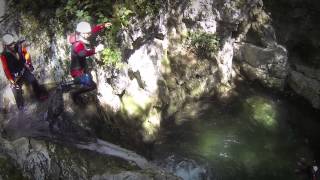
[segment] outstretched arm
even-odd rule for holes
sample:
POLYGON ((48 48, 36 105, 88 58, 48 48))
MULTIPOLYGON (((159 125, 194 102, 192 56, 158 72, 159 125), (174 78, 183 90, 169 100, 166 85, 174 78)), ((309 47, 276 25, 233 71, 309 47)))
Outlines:
POLYGON ((93 27, 91 32, 94 34, 98 33, 104 29, 109 27, 113 24, 111 23, 107 22, 109 23, 100 24, 93 27))

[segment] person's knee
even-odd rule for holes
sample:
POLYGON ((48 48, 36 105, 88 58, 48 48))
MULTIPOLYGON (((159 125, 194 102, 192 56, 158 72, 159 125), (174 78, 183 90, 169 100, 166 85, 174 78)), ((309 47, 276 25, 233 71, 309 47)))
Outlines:
POLYGON ((23 78, 28 81, 31 82, 29 81, 34 81, 35 79, 34 75, 29 71, 27 69, 23 74, 23 78))
POLYGON ((83 74, 83 75, 79 77, 74 80, 76 84, 77 83, 80 84, 89 88, 96 88, 96 86, 95 82, 94 82, 89 74, 83 74))
POLYGON ((91 86, 90 86, 92 90, 97 88, 97 84, 93 81, 92 80, 91 86))

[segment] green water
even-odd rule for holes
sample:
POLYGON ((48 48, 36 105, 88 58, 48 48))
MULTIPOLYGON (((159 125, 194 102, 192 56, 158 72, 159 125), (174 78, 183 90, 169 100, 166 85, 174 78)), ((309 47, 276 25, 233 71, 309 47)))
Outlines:
POLYGON ((307 104, 296 103, 300 101, 288 100, 283 96, 271 94, 262 89, 255 89, 247 87, 242 87, 237 90, 238 95, 233 97, 228 103, 222 103, 215 99, 202 101, 196 105, 189 103, 184 110, 181 111, 182 116, 178 115, 167 122, 163 123, 162 137, 159 141, 155 149, 157 158, 163 158, 169 155, 173 154, 193 159, 209 166, 215 175, 215 179, 250 179, 269 180, 273 179, 284 180, 306 179, 306 174, 294 172, 301 167, 296 164, 302 159, 308 164, 315 160, 316 147, 311 144, 319 142, 311 139, 317 139, 318 135, 317 130, 320 126, 317 120, 319 113, 311 110, 307 104), (193 113, 193 117, 188 115, 193 113))

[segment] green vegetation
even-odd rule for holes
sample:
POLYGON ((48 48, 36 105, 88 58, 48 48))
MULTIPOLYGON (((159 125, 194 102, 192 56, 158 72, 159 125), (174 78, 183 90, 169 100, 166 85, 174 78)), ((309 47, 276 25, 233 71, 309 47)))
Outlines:
POLYGON ((146 114, 150 109, 153 99, 143 95, 142 93, 140 96, 135 96, 135 97, 125 94, 122 99, 122 104, 123 104, 122 108, 123 114, 127 114, 130 117, 138 118, 141 120, 146 114))
POLYGON ((24 1, 18 0, 8 0, 8 3, 9 7, 21 11, 16 11, 18 12, 22 12, 27 13, 36 17, 41 18, 45 18, 45 16, 42 16, 43 11, 44 12, 48 13, 52 10, 54 10, 59 7, 63 5, 64 7, 64 4, 60 2, 62 1, 56 0, 45 1, 41 0, 22 0, 24 1))
POLYGON ((129 24, 130 18, 133 14, 133 11, 128 8, 123 6, 124 5, 117 4, 119 5, 115 5, 115 12, 114 14, 116 18, 117 25, 119 25, 123 28, 128 26, 129 24))
POLYGON ((108 21, 110 20, 106 17, 111 17, 113 13, 113 2, 109 0, 96 1, 90 0, 76 1, 78 0, 68 0, 61 4, 59 7, 56 12, 57 13, 57 17, 64 22, 69 22, 68 20, 80 21, 83 20, 95 23, 99 23, 108 21))
POLYGON ((102 42, 106 45, 106 49, 103 52, 101 61, 104 65, 111 66, 118 68, 121 63, 121 55, 120 46, 116 38, 119 31, 120 31, 128 27, 133 16, 137 16, 142 18, 148 15, 155 16, 159 11, 164 2, 160 1, 136 0, 119 0, 121 1, 105 0, 98 1, 90 0, 84 0, 80 1, 76 0, 67 0, 63 1, 55 0, 48 1, 40 0, 26 0, 22 1, 14 0, 9 0, 9 12, 19 12, 23 14, 24 19, 22 19, 21 34, 29 38, 30 41, 44 43, 48 39, 42 40, 44 39, 34 32, 46 32, 46 35, 51 36, 55 34, 66 36, 66 33, 73 32, 77 23, 81 21, 87 21, 93 24, 98 24, 107 22, 111 22, 112 26, 103 34, 101 34, 102 42))
POLYGON ((0 156, 0 175, 1 179, 8 180, 18 180, 27 179, 22 176, 22 170, 16 167, 15 166, 10 160, 9 158, 0 156))
POLYGON ((159 11, 161 7, 165 2, 159 1, 140 0, 139 0, 125 0, 125 4, 132 9, 132 11, 136 13, 136 15, 140 16, 141 17, 149 15, 153 16, 157 14, 158 14, 159 11))
POLYGON ((235 7, 239 9, 241 9, 247 4, 246 0, 236 0, 235 2, 234 0, 235 7))
POLYGON ((203 32, 193 32, 189 33, 189 46, 199 58, 206 58, 211 59, 215 53, 219 50, 219 40, 216 34, 212 34, 203 32))
POLYGON ((117 49, 105 48, 102 52, 102 60, 105 65, 112 66, 118 68, 120 68, 122 65, 121 60, 122 56, 121 58, 121 53, 119 49, 117 49))

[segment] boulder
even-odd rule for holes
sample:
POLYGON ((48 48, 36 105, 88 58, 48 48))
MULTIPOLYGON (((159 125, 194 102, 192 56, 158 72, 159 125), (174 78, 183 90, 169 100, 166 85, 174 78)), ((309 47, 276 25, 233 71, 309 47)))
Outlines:
POLYGON ((302 96, 308 100, 312 105, 315 108, 320 109, 320 81, 316 79, 309 77, 302 73, 297 71, 292 70, 289 75, 288 82, 289 86, 298 94, 302 96))
POLYGON ((237 53, 236 58, 241 67, 241 69, 248 79, 253 80, 258 80, 264 85, 271 88, 282 89, 284 88, 286 78, 288 74, 288 64, 287 60, 288 58, 287 51, 282 45, 277 45, 273 47, 269 47, 265 48, 246 43, 239 44, 237 53))

